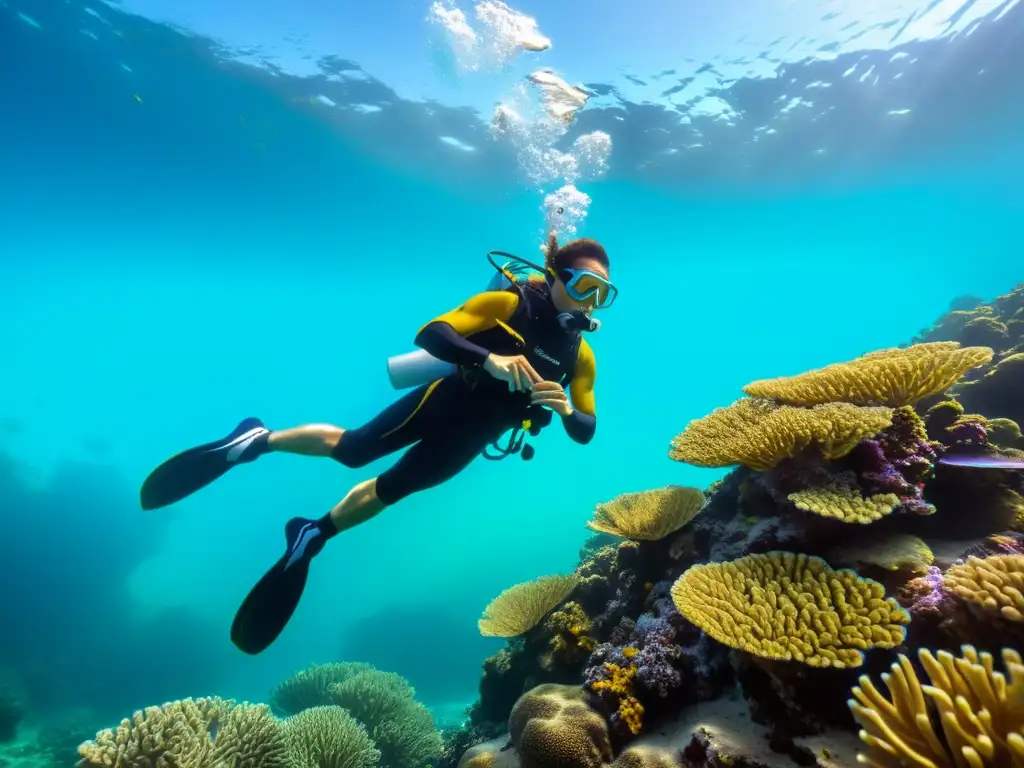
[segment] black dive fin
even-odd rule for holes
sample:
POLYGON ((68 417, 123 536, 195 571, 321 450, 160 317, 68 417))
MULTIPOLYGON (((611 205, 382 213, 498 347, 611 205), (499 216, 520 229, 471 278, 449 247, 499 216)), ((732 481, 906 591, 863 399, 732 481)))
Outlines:
POLYGON ((224 474, 233 466, 247 460, 242 458, 243 451, 257 437, 267 431, 264 425, 259 419, 251 417, 245 419, 227 436, 219 440, 188 449, 166 460, 150 473, 142 484, 140 495, 142 510, 152 510, 167 506, 187 497, 209 484, 224 474))
POLYGON ((323 546, 323 539, 314 521, 295 517, 286 524, 285 531, 288 547, 286 553, 254 586, 243 601, 234 618, 231 629, 231 640, 241 651, 256 656, 271 645, 282 632, 297 608, 305 587, 312 558, 323 546))

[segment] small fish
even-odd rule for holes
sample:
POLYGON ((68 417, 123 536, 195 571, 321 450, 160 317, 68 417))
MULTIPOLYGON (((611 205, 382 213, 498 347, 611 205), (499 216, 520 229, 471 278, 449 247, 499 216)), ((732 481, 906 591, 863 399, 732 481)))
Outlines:
POLYGON ((133 94, 134 98, 136 99, 138 103, 142 104, 143 102, 142 98, 137 94, 133 94))
POLYGON ((1020 458, 995 455, 954 455, 941 457, 938 463, 954 466, 973 468, 1013 470, 1024 470, 1024 458, 1020 458))

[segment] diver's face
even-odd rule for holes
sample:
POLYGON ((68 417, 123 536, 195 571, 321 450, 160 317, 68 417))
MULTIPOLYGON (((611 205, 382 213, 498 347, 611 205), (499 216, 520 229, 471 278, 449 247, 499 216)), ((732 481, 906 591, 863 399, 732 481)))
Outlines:
MULTIPOLYGON (((594 311, 597 298, 592 295, 581 301, 574 299, 568 292, 562 278, 558 277, 553 283, 551 291, 552 301, 556 309, 560 312, 583 311, 589 315, 594 311)), ((607 279, 609 278, 608 272, 598 261, 588 258, 579 258, 572 264, 572 268, 591 271, 607 279)))

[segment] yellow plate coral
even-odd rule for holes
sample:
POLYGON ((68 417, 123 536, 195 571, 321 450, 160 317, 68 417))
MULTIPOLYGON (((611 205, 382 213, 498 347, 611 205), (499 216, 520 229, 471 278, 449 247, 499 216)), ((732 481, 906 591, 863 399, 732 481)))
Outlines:
POLYGON ((764 658, 797 661, 816 667, 857 667, 863 663, 863 651, 873 647, 892 648, 903 642, 910 615, 892 598, 886 598, 883 585, 848 570, 834 570, 820 557, 786 552, 771 552, 746 556, 733 561, 692 566, 674 583, 671 592, 675 605, 683 616, 720 643, 764 658))

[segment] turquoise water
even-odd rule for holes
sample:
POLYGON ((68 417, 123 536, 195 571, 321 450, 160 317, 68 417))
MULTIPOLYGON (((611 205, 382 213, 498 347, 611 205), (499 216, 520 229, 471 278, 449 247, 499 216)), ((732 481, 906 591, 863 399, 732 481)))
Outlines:
MULTIPOLYGON (((637 161, 645 140, 624 135, 624 160, 612 150, 609 174, 579 186, 594 199, 580 232, 605 244, 621 294, 596 337, 598 430, 592 444, 577 446, 555 426, 535 441, 535 460, 477 461, 452 482, 404 501, 369 523, 334 540, 316 561, 301 607, 278 642, 257 658, 240 655, 227 638, 234 610, 251 585, 280 554, 286 518, 322 515, 355 484, 388 466, 386 459, 357 472, 328 461, 275 455, 243 468, 172 508, 143 514, 136 489, 151 468, 179 449, 220 436, 246 415, 260 416, 272 429, 320 421, 356 427, 396 397, 384 370, 387 356, 409 351, 419 326, 483 288, 493 274, 483 255, 496 248, 537 258, 543 223, 538 188, 519 179, 498 150, 485 159, 438 142, 425 145, 411 110, 374 127, 351 116, 333 120, 311 101, 321 82, 301 91, 239 65, 227 66, 191 37, 109 7, 102 13, 121 35, 81 35, 86 13, 73 1, 0 5, 0 485, 1 666, 21 672, 40 708, 94 708, 102 724, 167 699, 211 694, 264 701, 272 684, 315 661, 366 660, 409 677, 426 703, 446 716, 474 700, 482 660, 502 645, 477 633, 476 620, 491 597, 516 582, 574 569, 593 506, 618 494, 673 483, 705 485, 722 474, 668 460, 668 441, 691 420, 733 400, 751 379, 789 374, 909 340, 965 293, 990 300, 1023 278, 1019 183, 1024 166, 1018 104, 978 98, 973 112, 929 113, 927 136, 895 145, 879 132, 860 132, 861 159, 821 165, 775 157, 745 174, 735 168, 650 171, 637 161)), ((643 111, 634 109, 610 136, 642 130, 643 111)), ((935 90, 954 75, 936 68, 929 77, 935 90)), ((1001 30, 1020 30, 1020 16, 1008 15, 1001 30)))

